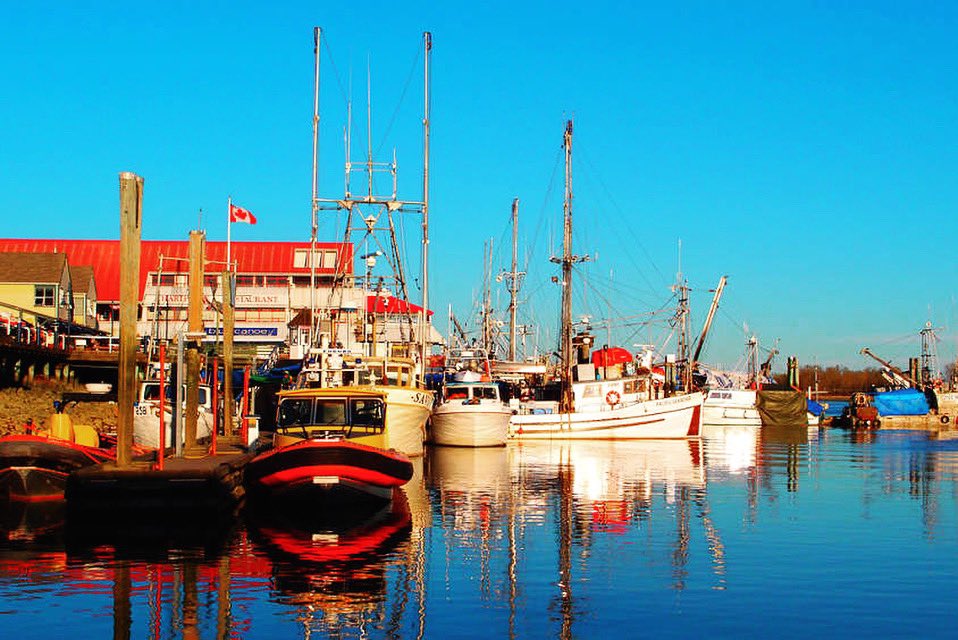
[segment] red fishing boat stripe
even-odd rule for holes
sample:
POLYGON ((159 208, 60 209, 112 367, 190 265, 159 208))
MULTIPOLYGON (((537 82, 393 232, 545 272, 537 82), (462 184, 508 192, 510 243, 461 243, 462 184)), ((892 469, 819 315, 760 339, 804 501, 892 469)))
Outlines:
POLYGON ((314 477, 336 477, 381 487, 398 487, 405 484, 406 480, 365 468, 350 465, 332 464, 319 464, 308 466, 299 466, 282 470, 260 478, 259 482, 266 486, 273 487, 289 486, 312 482, 314 477))

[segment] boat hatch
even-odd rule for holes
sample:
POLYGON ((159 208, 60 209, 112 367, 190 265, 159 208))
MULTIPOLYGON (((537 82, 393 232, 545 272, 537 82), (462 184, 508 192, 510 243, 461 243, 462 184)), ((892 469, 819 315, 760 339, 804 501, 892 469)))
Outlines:
POLYGON ((277 425, 278 429, 313 439, 330 439, 347 438, 379 434, 383 432, 385 423, 384 402, 378 398, 287 398, 280 401, 277 413, 277 425))

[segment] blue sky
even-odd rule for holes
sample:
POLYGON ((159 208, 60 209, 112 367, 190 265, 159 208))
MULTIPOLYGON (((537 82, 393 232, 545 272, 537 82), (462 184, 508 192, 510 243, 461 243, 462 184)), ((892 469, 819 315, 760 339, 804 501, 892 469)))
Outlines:
MULTIPOLYGON (((354 159, 361 160, 365 144, 366 70, 371 69, 374 150, 386 161, 395 147, 400 165, 400 196, 415 200, 421 192, 422 31, 433 32, 431 184, 431 303, 441 317, 448 303, 468 319, 481 284, 483 241, 494 237, 496 271, 508 265, 510 201, 519 196, 522 253, 527 269, 525 317, 548 343, 558 295, 548 257, 561 238, 561 140, 564 121, 574 115, 576 252, 599 254, 580 274, 594 284, 576 294, 577 311, 595 319, 641 314, 668 305, 680 238, 697 327, 720 275, 730 280, 706 354, 713 363, 734 364, 743 350, 743 325, 802 361, 865 366, 857 351, 865 345, 901 364, 917 349, 917 331, 929 317, 942 331, 941 356, 954 359, 958 133, 956 129, 958 5, 927 2, 702 2, 659 3, 601 2, 485 3, 97 3, 7 4, 0 22, 0 120, 0 204, 6 237, 118 237, 117 172, 130 169, 145 177, 144 237, 185 238, 202 208, 209 239, 223 239, 226 195, 255 212, 259 225, 233 228, 236 240, 306 240, 309 235, 313 25, 324 29, 320 194, 341 196, 345 99, 352 86, 354 159)), ((621 344, 663 339, 667 330, 618 328, 612 340, 621 344)), ((320 239, 338 240, 336 224, 324 218, 320 239)), ((413 247, 418 221, 407 220, 406 244, 413 247)))

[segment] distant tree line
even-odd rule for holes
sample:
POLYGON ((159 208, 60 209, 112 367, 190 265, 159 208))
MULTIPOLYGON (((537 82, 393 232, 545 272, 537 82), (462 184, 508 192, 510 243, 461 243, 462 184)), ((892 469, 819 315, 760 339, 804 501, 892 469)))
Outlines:
MULTIPOLYGON (((856 391, 867 391, 873 387, 887 386, 887 382, 883 379, 879 368, 852 369, 838 365, 824 367, 803 366, 799 368, 801 386, 803 391, 811 387, 814 391, 817 371, 818 389, 823 396, 846 396, 856 391)), ((774 376, 777 385, 784 385, 786 381, 786 373, 781 373, 774 376)))

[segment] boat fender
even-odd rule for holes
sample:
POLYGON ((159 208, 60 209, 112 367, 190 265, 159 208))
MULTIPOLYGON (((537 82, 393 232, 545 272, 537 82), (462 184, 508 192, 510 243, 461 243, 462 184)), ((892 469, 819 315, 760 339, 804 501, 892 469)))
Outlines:
POLYGON ((948 415, 942 415, 940 418, 940 422, 943 424, 948 424, 950 419, 948 415))
POLYGON ((607 393, 605 398, 607 403, 611 406, 617 405, 620 401, 620 396, 618 392, 614 390, 612 390, 607 393))

